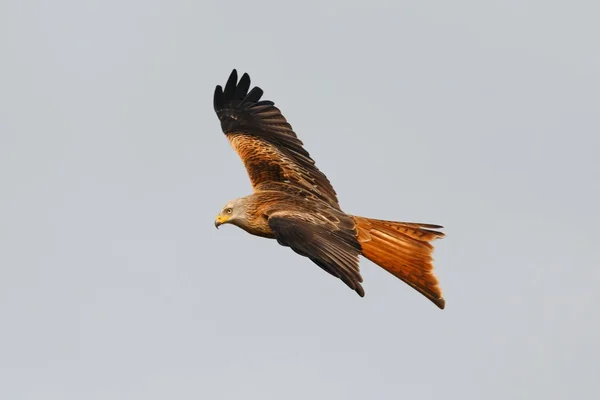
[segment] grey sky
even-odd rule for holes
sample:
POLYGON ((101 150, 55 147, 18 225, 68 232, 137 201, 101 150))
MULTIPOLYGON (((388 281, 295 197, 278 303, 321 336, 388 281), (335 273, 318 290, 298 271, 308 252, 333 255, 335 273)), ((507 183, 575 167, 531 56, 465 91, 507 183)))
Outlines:
POLYGON ((417 1, 319 2, 99 1, 1 1, 0 10, 0 398, 5 399, 532 399, 590 399, 600 397, 599 235, 600 173, 600 65, 597 1, 417 1), (448 304, 444 312, 397 279, 363 258, 364 300, 293 251, 230 226, 215 231, 213 217, 228 200, 251 192, 245 170, 221 132, 211 104, 214 86, 225 82, 232 68, 247 72, 284 113, 320 167, 332 181, 347 212, 370 217, 443 224, 448 237, 436 243, 436 268, 448 304))

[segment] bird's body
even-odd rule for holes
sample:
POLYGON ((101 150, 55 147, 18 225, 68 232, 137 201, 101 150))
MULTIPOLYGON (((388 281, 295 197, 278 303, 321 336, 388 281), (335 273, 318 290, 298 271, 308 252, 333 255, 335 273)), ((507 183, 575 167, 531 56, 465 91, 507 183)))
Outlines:
POLYGON ((360 254, 364 256, 404 281, 427 297, 439 307, 444 308, 445 302, 434 274, 431 255, 433 248, 430 242, 444 234, 434 229, 442 228, 437 225, 383 221, 350 215, 341 210, 336 193, 326 176, 319 170, 299 139, 273 102, 261 100, 262 90, 257 87, 250 90, 250 77, 245 73, 238 83, 236 70, 233 70, 224 90, 218 85, 215 91, 214 106, 224 132, 246 167, 255 193, 230 201, 223 209, 215 222, 216 227, 227 222, 236 225, 252 235, 275 239, 282 245, 291 247, 295 252, 310 259, 328 273, 340 279, 360 295, 365 296, 358 264, 360 254))
POLYGON ((346 216, 343 212, 312 196, 307 192, 302 189, 298 189, 284 184, 275 190, 261 190, 242 198, 249 210, 243 224, 238 226, 253 235, 269 238, 276 238, 276 234, 269 225, 269 218, 273 215, 279 213, 286 213, 292 206, 296 213, 311 216, 320 220, 324 223, 332 221, 338 221, 346 216))

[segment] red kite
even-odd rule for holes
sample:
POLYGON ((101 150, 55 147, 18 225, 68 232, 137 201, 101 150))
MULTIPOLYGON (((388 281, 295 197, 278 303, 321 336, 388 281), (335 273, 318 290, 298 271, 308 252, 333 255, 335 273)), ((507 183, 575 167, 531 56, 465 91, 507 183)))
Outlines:
POLYGON ((431 241, 445 235, 435 229, 443 228, 437 225, 379 220, 350 215, 341 210, 336 193, 326 176, 319 170, 288 122, 272 101, 262 100, 263 91, 258 87, 250 88, 249 74, 244 74, 238 82, 237 71, 233 70, 224 88, 217 86, 214 95, 214 108, 227 138, 244 163, 253 188, 253 194, 230 201, 222 209, 215 222, 216 226, 228 223, 238 226, 250 234, 277 240, 280 245, 287 246, 299 254, 308 258, 328 273, 340 279, 361 297, 365 294, 359 269, 359 256, 362 255, 402 280, 425 296, 441 309, 445 308, 445 301, 433 271, 431 241))

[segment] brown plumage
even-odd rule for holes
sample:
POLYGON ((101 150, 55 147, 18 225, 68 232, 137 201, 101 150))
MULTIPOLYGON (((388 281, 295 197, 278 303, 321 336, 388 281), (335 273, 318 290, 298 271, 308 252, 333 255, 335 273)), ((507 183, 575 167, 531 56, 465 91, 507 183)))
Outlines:
POLYGON ((431 241, 445 235, 435 229, 443 228, 437 225, 386 221, 354 216, 344 213, 340 208, 336 193, 326 176, 318 169, 287 121, 273 102, 261 99, 263 92, 258 86, 250 90, 250 77, 245 73, 238 82, 237 71, 233 70, 224 88, 217 86, 214 95, 214 108, 221 123, 222 130, 245 165, 254 191, 251 195, 230 201, 222 210, 215 222, 216 226, 226 223, 234 224, 254 235, 275 239, 281 244, 310 259, 325 271, 338 278, 360 295, 365 296, 359 269, 359 256, 362 255, 402 280, 424 295, 440 308, 444 308, 445 302, 433 270, 431 241))

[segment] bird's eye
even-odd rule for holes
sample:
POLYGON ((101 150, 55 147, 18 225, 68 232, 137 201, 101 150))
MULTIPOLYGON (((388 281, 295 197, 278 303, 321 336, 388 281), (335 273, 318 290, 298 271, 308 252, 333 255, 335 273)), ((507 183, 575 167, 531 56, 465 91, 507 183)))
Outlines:
POLYGON ((232 208, 228 208, 225 210, 226 214, 231 214, 232 212, 232 208))

